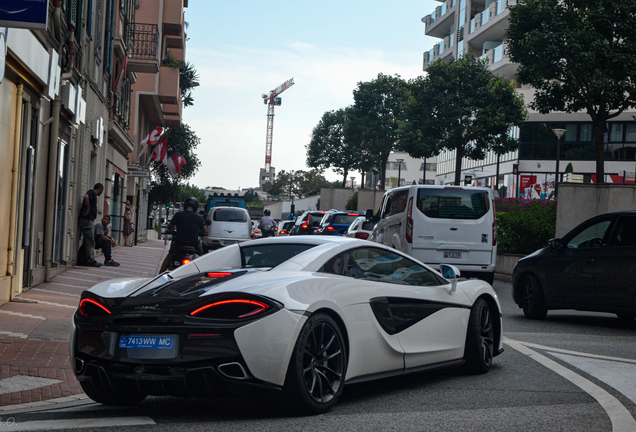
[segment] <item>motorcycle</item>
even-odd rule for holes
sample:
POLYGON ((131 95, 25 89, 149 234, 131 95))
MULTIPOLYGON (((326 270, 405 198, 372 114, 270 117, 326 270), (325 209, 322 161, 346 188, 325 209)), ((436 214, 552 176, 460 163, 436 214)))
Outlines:
POLYGON ((199 254, 197 248, 189 246, 182 246, 177 248, 171 259, 168 270, 172 271, 181 266, 187 264, 193 260, 199 257, 199 254))
POLYGON ((261 226, 260 227, 262 235, 263 238, 268 237, 273 237, 275 234, 275 230, 276 230, 272 225, 268 224, 265 224, 261 226))

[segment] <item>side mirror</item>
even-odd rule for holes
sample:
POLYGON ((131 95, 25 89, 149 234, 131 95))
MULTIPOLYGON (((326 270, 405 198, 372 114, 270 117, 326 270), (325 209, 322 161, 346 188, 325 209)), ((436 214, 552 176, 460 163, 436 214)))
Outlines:
POLYGON ((373 218, 373 213, 374 215, 373 209, 367 209, 365 215, 366 220, 369 221, 373 218))
POLYGON ((445 279, 449 280, 451 284, 451 287, 449 291, 451 295, 455 293, 458 279, 461 275, 461 273, 457 267, 450 265, 444 264, 440 264, 440 271, 445 279))
POLYGON ((550 239, 548 242, 550 247, 554 249, 562 249, 564 246, 562 239, 558 238, 553 238, 555 239, 550 239))
POLYGON ((211 219, 210 221, 209 219, 205 221, 205 225, 208 226, 212 225, 211 224, 211 219))

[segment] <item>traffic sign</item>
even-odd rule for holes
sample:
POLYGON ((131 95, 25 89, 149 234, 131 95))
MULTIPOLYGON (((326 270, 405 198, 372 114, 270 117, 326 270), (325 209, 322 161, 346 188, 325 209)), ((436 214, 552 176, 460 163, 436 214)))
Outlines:
POLYGON ((157 204, 154 204, 153 203, 152 208, 154 211, 158 210, 159 206, 157 204))
POLYGON ((150 177, 150 172, 148 171, 130 171, 126 174, 129 176, 134 177, 150 177))

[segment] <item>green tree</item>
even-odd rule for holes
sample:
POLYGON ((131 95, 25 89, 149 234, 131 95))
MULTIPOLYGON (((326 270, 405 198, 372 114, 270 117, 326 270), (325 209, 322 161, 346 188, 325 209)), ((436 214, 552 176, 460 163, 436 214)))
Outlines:
POLYGON ((535 87, 535 99, 529 106, 543 114, 553 111, 575 112, 584 111, 590 116, 594 125, 594 135, 597 183, 604 183, 604 135, 607 120, 617 116, 636 105, 636 0, 526 0, 510 8, 509 27, 506 40, 511 61, 519 64, 517 74, 520 82, 535 87))
POLYGON ((298 171, 288 171, 282 170, 276 174, 275 180, 271 183, 271 187, 269 188, 268 193, 273 196, 279 196, 285 199, 289 199, 291 195, 300 196, 300 188, 298 182, 299 179, 297 175, 298 171))
POLYGON ((199 80, 200 78, 192 63, 186 62, 184 66, 180 70, 180 86, 183 105, 185 107, 194 106, 194 99, 192 95, 192 92, 194 88, 200 85, 199 80))
POLYGON ((438 61, 429 66, 427 76, 409 81, 410 95, 401 129, 402 148, 415 158, 431 157, 443 150, 456 151, 456 160, 454 184, 460 185, 462 161, 464 157, 478 160, 484 158, 487 151, 492 150, 499 154, 515 149, 518 145, 516 139, 511 138, 509 132, 512 126, 521 125, 527 115, 522 98, 515 90, 513 86, 491 72, 485 63, 479 61, 469 53, 458 60, 453 60, 448 64, 438 61))
POLYGON ((326 169, 331 168, 337 173, 343 176, 342 187, 345 187, 349 172, 361 169, 363 145, 359 139, 348 139, 347 132, 353 129, 347 126, 347 122, 350 121, 352 108, 348 108, 325 112, 319 122, 313 130, 310 142, 306 147, 307 151, 307 167, 326 169))
POLYGON ((154 179, 149 196, 149 202, 157 202, 166 203, 179 201, 179 190, 183 186, 185 181, 192 177, 198 170, 201 164, 195 152, 195 150, 201 141, 187 124, 183 124, 181 128, 169 128, 166 132, 168 149, 167 154, 171 156, 174 152, 178 152, 186 159, 186 164, 181 169, 181 174, 175 178, 172 177, 168 169, 162 161, 152 161, 151 165, 152 175, 154 179))
POLYGON ((188 184, 179 186, 177 194, 178 195, 177 200, 179 202, 184 202, 187 198, 191 197, 195 197, 199 202, 199 203, 203 203, 207 201, 207 198, 204 192, 196 186, 188 184))
MULTIPOLYGON (((386 173, 386 164, 391 152, 398 149, 399 140, 398 129, 407 100, 408 90, 408 85, 399 75, 391 76, 379 73, 375 80, 367 82, 359 82, 353 93, 354 97, 354 103, 350 121, 346 123, 351 127, 346 133, 348 142, 366 143, 368 153, 367 160, 381 167, 381 187, 384 188, 386 173)), ((366 169, 373 168, 369 165, 366 169)))
POLYGON ((314 169, 309 171, 295 170, 297 171, 287 171, 283 170, 278 173, 275 180, 269 190, 269 194, 275 196, 279 196, 284 199, 290 199, 290 193, 299 198, 316 195, 320 193, 321 188, 333 186, 325 179, 320 170, 314 169))

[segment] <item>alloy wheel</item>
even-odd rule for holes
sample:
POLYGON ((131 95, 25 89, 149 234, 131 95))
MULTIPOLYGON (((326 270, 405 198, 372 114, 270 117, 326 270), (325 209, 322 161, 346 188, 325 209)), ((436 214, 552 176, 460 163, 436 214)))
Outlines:
POLYGON ((326 403, 332 400, 342 385, 345 362, 342 341, 337 331, 327 322, 317 322, 308 335, 303 354, 303 377, 306 389, 311 398, 318 403, 326 403))

